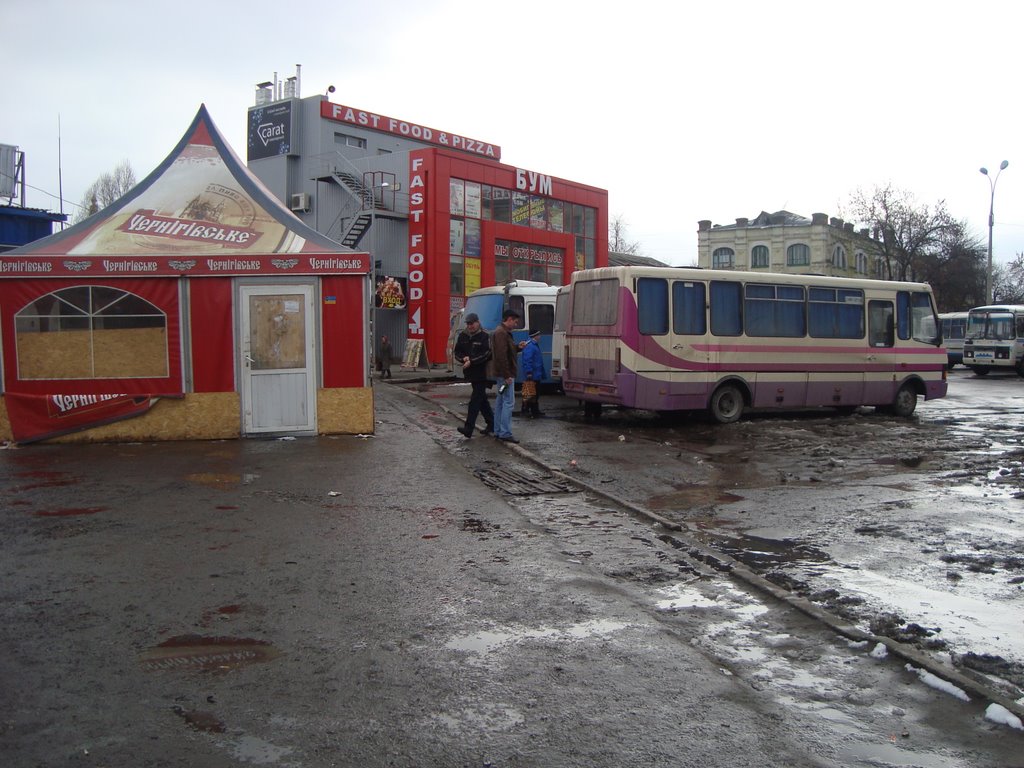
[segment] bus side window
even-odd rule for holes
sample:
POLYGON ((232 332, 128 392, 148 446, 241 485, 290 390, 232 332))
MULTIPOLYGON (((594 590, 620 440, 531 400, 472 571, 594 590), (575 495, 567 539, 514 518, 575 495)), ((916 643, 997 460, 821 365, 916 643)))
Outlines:
POLYGON ((508 304, 507 308, 513 310, 518 313, 519 317, 516 328, 523 328, 527 320, 525 309, 525 300, 523 296, 517 296, 513 295, 508 297, 508 304))
POLYGON ((869 318, 869 327, 868 332, 870 347, 894 347, 894 312, 892 302, 873 300, 869 302, 868 312, 869 318))
POLYGON ((528 322, 527 326, 530 331, 538 330, 544 335, 549 335, 553 332, 555 308, 549 304, 531 304, 528 308, 528 322))
POLYGON ((701 282, 674 281, 672 285, 672 301, 673 333, 687 335, 705 335, 707 327, 706 320, 706 297, 705 284, 701 282))
POLYGON ((637 299, 638 329, 641 334, 648 335, 660 335, 667 334, 669 326, 668 291, 668 285, 666 280, 658 278, 639 278, 637 288, 637 299))
POLYGON ((899 338, 904 340, 911 338, 910 295, 907 291, 897 291, 897 330, 899 338))
POLYGON ((739 336, 743 331, 742 292, 743 284, 738 282, 712 281, 710 291, 710 310, 712 335, 721 336, 739 336))

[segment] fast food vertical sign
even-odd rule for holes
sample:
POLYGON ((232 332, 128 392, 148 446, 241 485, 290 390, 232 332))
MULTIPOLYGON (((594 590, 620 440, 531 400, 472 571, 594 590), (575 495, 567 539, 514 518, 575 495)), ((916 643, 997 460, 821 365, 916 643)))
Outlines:
POLYGON ((407 303, 409 339, 423 339, 425 335, 424 321, 426 309, 426 265, 427 241, 427 188, 426 181, 429 171, 426 152, 410 152, 409 191, 409 219, 408 292, 407 303))

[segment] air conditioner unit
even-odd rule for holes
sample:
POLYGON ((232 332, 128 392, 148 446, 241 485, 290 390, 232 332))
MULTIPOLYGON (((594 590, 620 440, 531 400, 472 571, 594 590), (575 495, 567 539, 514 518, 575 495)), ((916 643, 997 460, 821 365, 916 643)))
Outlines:
POLYGON ((290 195, 290 209, 294 212, 309 212, 311 209, 311 199, 309 193, 295 193, 290 195))

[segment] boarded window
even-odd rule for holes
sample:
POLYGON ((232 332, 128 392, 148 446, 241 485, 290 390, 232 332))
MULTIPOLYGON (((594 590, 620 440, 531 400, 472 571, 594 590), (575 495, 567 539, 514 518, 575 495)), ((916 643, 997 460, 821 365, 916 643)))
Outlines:
POLYGON ((143 378, 163 378, 169 375, 167 331, 167 317, 161 310, 139 296, 109 286, 75 286, 48 293, 22 308, 15 316, 18 377, 23 380, 143 378))

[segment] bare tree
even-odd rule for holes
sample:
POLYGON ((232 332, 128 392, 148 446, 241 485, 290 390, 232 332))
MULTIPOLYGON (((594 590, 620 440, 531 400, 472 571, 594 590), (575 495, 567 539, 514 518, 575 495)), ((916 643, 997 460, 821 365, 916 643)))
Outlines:
MULTIPOLYGON (((1024 304, 1024 253, 1018 253, 1012 261, 1004 265, 996 265, 993 269, 993 302, 1004 304, 1024 304)), ((988 302, 980 302, 977 306, 988 302)))
POLYGON ((81 221, 96 213, 117 200, 133 188, 137 184, 134 172, 128 160, 124 159, 110 172, 104 173, 88 188, 83 196, 79 209, 73 219, 73 224, 81 221))
POLYGON ((924 266, 920 278, 931 284, 939 311, 945 312, 965 310, 985 303, 986 287, 986 248, 978 237, 970 235, 966 222, 956 222, 948 228, 942 237, 940 248, 923 258, 924 266))
POLYGON ((617 214, 612 217, 609 226, 609 239, 608 247, 610 252, 619 253, 637 256, 640 255, 640 250, 641 246, 639 242, 628 240, 627 223, 622 214, 617 214))
POLYGON ((928 265, 944 252, 944 247, 958 223, 947 212, 944 201, 940 200, 932 207, 918 203, 909 192, 894 188, 891 184, 884 187, 876 187, 870 194, 858 189, 851 197, 850 205, 852 214, 873 232, 879 245, 883 277, 898 280, 920 280, 928 271, 928 265))

